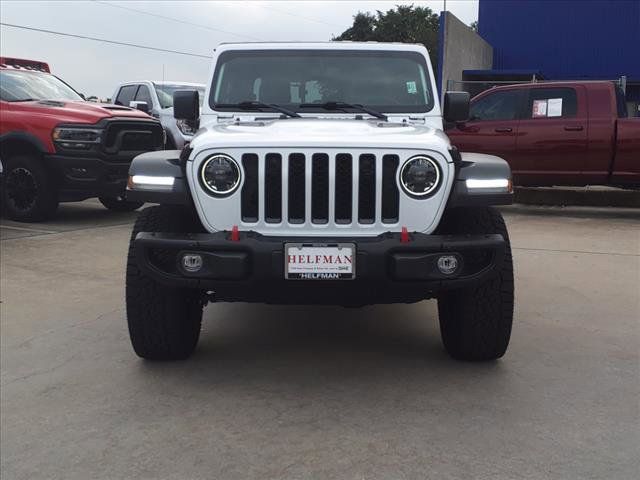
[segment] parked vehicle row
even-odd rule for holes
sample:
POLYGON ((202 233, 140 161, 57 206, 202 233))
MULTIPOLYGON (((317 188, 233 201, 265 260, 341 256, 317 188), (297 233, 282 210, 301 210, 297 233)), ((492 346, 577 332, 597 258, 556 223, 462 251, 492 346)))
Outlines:
MULTIPOLYGON (((129 201, 124 197, 130 162, 139 153, 183 146, 194 132, 177 125, 172 115, 172 92, 181 88, 202 88, 198 84, 156 83, 152 90, 142 82, 126 88, 135 90, 129 102, 111 105, 88 102, 70 86, 50 72, 48 64, 30 60, 2 57, 0 61, 0 162, 3 171, 0 195, 2 211, 13 220, 30 222, 45 220, 55 212, 59 203, 78 201, 97 196, 106 208, 118 211, 127 211, 139 208, 142 203, 129 201)), ((118 98, 123 99, 128 95, 124 88, 118 91, 118 98)))

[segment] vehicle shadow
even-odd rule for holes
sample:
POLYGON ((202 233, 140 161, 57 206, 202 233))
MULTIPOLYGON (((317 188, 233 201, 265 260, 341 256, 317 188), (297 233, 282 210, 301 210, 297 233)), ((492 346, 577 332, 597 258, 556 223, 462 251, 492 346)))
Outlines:
POLYGON ((45 222, 32 223, 16 222, 4 217, 2 219, 2 225, 9 227, 28 229, 47 232, 62 232, 80 229, 133 223, 139 211, 127 212, 117 212, 106 209, 97 199, 92 199, 81 202, 61 203, 53 217, 45 222))
POLYGON ((342 385, 351 389, 377 388, 378 383, 405 385, 415 381, 421 385, 446 383, 445 377, 467 372, 469 381, 477 381, 485 375, 493 376, 503 370, 499 362, 475 363, 457 362, 449 357, 442 346, 438 327, 436 301, 407 305, 380 305, 354 309, 322 306, 274 306, 239 304, 210 305, 205 311, 205 320, 199 346, 193 357, 185 362, 169 363, 140 362, 144 374, 162 375, 163 381, 190 389, 226 388, 243 381, 260 388, 278 388, 284 391, 306 387, 312 389, 325 385, 342 385))
POLYGON ((516 204, 500 207, 501 212, 513 215, 518 215, 536 217, 558 217, 587 219, 592 218, 596 219, 601 218, 607 219, 640 220, 640 210, 636 208, 600 207, 576 206, 553 206, 533 205, 516 204))

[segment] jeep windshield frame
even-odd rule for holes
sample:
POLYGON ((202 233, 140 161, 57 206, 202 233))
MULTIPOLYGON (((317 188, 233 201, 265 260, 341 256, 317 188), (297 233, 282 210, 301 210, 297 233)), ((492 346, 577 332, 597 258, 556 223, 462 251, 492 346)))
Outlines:
POLYGON ((232 112, 240 111, 234 105, 245 102, 275 103, 282 107, 297 113, 330 114, 325 107, 326 103, 339 102, 361 105, 376 112, 406 114, 431 112, 435 104, 429 68, 424 56, 417 51, 346 49, 288 49, 230 50, 222 52, 217 59, 208 101, 211 109, 215 111, 232 112), (316 103, 317 108, 310 105, 316 103))

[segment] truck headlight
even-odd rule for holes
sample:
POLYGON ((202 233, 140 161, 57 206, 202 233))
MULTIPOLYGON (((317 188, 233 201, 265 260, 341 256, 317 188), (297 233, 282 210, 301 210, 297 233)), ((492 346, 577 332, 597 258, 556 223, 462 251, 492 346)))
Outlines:
POLYGON ((89 149, 94 144, 99 144, 101 141, 103 129, 75 127, 56 127, 52 133, 52 137, 55 143, 63 148, 72 149, 89 149))
POLYGON ((420 197, 426 197, 437 189, 440 183, 441 174, 440 169, 436 161, 427 156, 421 155, 410 158, 404 164, 400 172, 400 181, 405 192, 411 196, 420 197))
POLYGON ((176 124, 181 133, 188 136, 192 136, 196 133, 197 129, 195 127, 190 121, 186 120, 176 120, 176 124))
POLYGON ((200 182, 204 189, 216 196, 224 196, 229 195, 237 189, 241 180, 241 171, 236 161, 231 157, 225 154, 214 154, 205 160, 200 167, 200 182))

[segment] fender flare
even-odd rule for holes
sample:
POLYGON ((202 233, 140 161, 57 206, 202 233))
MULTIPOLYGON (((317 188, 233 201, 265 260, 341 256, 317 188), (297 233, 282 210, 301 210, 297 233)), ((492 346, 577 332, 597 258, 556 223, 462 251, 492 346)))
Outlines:
POLYGON ((129 172, 130 178, 136 175, 154 177, 170 177, 174 178, 172 187, 154 185, 137 185, 129 182, 126 192, 126 200, 171 205, 193 205, 185 174, 180 157, 181 151, 177 150, 162 150, 144 153, 135 157, 130 165, 129 172))
POLYGON ((32 134, 27 132, 11 131, 0 135, 0 147, 7 141, 13 140, 17 140, 26 142, 30 144, 36 148, 40 153, 49 153, 43 142, 39 138, 32 134))
POLYGON ((456 175, 447 207, 505 205, 513 204, 513 193, 511 181, 511 171, 507 162, 501 158, 496 156, 478 153, 468 153, 464 152, 459 154, 459 159, 456 166, 456 175), (500 188, 468 188, 467 179, 480 180, 508 180, 508 186, 500 188))

